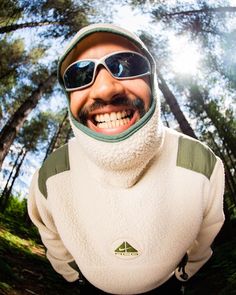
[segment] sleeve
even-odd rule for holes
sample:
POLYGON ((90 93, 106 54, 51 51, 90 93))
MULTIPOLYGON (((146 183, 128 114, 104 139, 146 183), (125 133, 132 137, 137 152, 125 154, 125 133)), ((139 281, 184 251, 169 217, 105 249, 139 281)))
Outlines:
POLYGON ((188 275, 185 277, 180 269, 176 269, 175 274, 179 280, 184 281, 191 277, 208 261, 212 254, 211 246, 216 236, 219 232, 224 222, 223 202, 224 186, 224 168, 221 160, 217 157, 216 164, 210 179, 209 189, 207 198, 206 202, 206 207, 204 212, 203 221, 199 232, 197 237, 192 246, 187 253, 188 257, 188 261, 185 267, 185 273, 188 275))
POLYGON ((72 282, 79 279, 79 270, 75 263, 73 258, 64 245, 58 233, 51 214, 47 199, 43 196, 38 187, 38 172, 37 170, 33 177, 30 187, 29 195, 27 204, 28 208, 28 213, 32 221, 39 231, 42 241, 46 248, 46 255, 51 264, 55 271, 62 275, 67 281, 72 282))

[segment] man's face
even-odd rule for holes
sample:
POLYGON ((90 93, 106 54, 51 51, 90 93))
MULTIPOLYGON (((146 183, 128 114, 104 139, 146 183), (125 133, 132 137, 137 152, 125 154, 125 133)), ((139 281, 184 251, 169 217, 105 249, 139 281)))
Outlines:
MULTIPOLYGON (((102 65, 97 67, 96 77, 93 84, 87 87, 70 93, 70 108, 73 115, 78 121, 94 131, 108 135, 114 135, 123 132, 135 123, 146 113, 150 106, 151 90, 149 80, 149 76, 122 80, 116 80, 102 65)), ((80 43, 78 48, 79 52, 75 60, 88 59, 99 59, 111 53, 118 51, 134 51, 139 52, 138 48, 132 43, 123 37, 109 33, 96 33, 89 36, 80 43)))

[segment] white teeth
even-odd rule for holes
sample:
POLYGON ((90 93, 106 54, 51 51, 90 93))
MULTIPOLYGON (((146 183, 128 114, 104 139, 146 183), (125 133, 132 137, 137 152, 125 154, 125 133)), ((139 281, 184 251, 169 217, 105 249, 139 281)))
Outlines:
POLYGON ((129 123, 130 122, 130 118, 126 118, 124 119, 116 120, 108 122, 104 122, 100 123, 97 124, 97 127, 103 129, 113 128, 123 126, 129 123))
POLYGON ((110 115, 110 120, 113 121, 117 119, 117 116, 115 112, 112 112, 110 115))
POLYGON ((121 117, 121 112, 118 112, 116 113, 117 119, 121 119, 122 115, 121 117))
POLYGON ((126 110, 128 111, 117 112, 113 112, 109 114, 110 113, 101 114, 97 114, 94 119, 97 123, 106 122, 114 121, 119 120, 131 115, 131 110, 126 110))
POLYGON ((114 128, 126 125, 127 124, 130 122, 130 118, 128 117, 132 114, 131 110, 127 110, 127 111, 118 112, 114 112, 101 114, 97 114, 94 119, 97 123, 97 127, 106 129, 107 128, 114 128))
POLYGON ((107 112, 105 115, 104 113, 104 121, 106 122, 110 121, 110 116, 107 112))
POLYGON ((123 118, 127 116, 127 115, 126 111, 122 111, 121 116, 123 118))
POLYGON ((95 117, 95 121, 100 122, 101 121, 100 116, 101 115, 96 115, 95 117))

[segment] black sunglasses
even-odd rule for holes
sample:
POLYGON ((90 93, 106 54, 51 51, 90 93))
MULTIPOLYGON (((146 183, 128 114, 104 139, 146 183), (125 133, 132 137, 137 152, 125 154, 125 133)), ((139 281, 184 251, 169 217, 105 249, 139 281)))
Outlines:
POLYGON ((66 91, 72 91, 82 89, 89 86, 93 84, 96 76, 96 70, 98 65, 103 65, 113 77, 120 80, 130 78, 136 78, 151 74, 151 67, 148 59, 144 56, 136 52, 130 51, 120 51, 118 52, 114 52, 99 59, 90 59, 80 60, 76 61, 68 66, 65 71, 63 77, 64 84, 66 91))

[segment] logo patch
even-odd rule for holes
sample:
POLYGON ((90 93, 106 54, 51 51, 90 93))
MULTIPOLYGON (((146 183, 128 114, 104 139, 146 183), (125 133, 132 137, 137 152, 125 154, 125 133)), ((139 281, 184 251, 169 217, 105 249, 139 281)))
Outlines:
POLYGON ((139 255, 139 251, 132 246, 131 244, 126 241, 122 242, 114 251, 115 255, 122 256, 137 256, 139 255))

